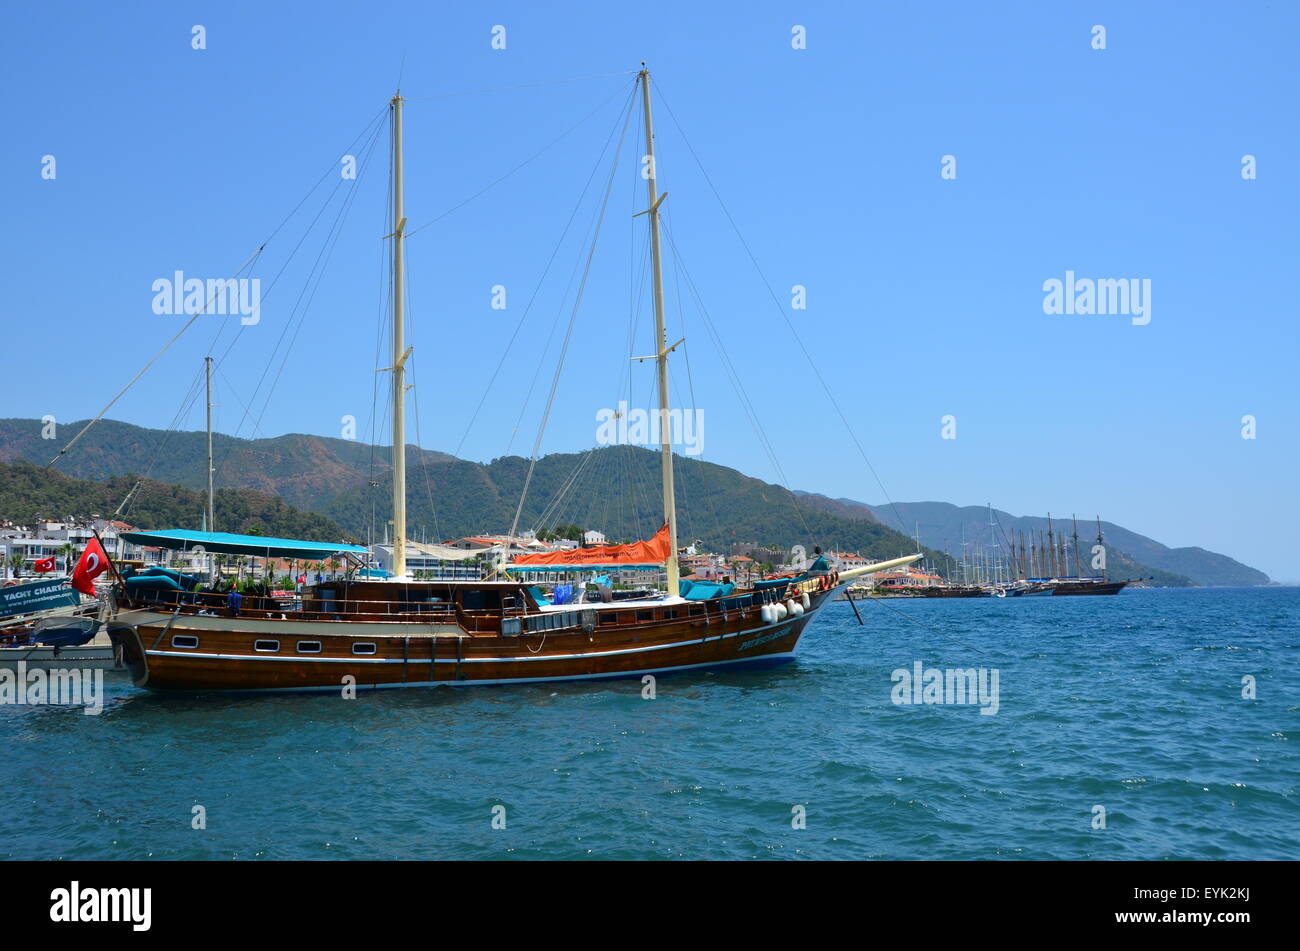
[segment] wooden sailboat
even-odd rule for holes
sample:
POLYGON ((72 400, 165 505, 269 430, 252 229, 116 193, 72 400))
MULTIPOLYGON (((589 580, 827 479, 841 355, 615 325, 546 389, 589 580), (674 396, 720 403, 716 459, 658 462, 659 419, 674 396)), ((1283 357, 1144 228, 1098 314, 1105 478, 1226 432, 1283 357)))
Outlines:
MULTIPOLYGON (((1114 595, 1127 586, 1129 580, 1110 580, 1104 575, 1097 577, 1086 577, 1081 574, 1079 559, 1077 522, 1075 522, 1073 532, 1075 548, 1075 577, 1065 579, 1056 585, 1052 593, 1059 596, 1080 595, 1114 595)), ((1097 523, 1097 545, 1103 545, 1103 535, 1098 516, 1097 523)))
MULTIPOLYGON (((920 554, 837 572, 821 558, 793 577, 759 582, 746 589, 725 584, 694 599, 679 580, 677 525, 670 426, 660 427, 664 526, 656 538, 636 545, 587 548, 569 557, 557 556, 551 566, 584 568, 662 565, 668 578, 666 596, 604 603, 551 604, 511 565, 489 581, 413 581, 406 576, 405 394, 404 365, 410 353, 403 341, 405 215, 403 201, 402 96, 390 100, 393 139, 393 366, 392 578, 355 578, 311 586, 290 605, 271 598, 244 597, 241 603, 179 587, 135 583, 116 586, 117 610, 108 630, 138 685, 159 690, 337 690, 345 688, 513 683, 637 676, 689 669, 782 663, 791 659, 801 634, 817 612, 854 578, 916 561, 920 554)), ((268 557, 315 558, 330 554, 360 555, 364 548, 214 532, 138 532, 127 540, 170 548, 268 557)), ((648 202, 660 412, 669 419, 668 355, 659 233, 660 227, 648 69, 638 73, 646 129, 648 202)))

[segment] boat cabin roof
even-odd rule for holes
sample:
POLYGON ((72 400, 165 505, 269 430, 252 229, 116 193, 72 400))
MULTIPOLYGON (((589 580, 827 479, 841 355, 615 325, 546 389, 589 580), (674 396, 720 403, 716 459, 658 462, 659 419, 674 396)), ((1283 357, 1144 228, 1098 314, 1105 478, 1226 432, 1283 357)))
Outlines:
POLYGON ((348 553, 365 556, 369 552, 365 547, 337 542, 322 542, 217 532, 177 529, 173 530, 123 532, 119 537, 130 543, 144 546, 186 551, 202 550, 208 552, 269 558, 320 559, 339 554, 348 553))

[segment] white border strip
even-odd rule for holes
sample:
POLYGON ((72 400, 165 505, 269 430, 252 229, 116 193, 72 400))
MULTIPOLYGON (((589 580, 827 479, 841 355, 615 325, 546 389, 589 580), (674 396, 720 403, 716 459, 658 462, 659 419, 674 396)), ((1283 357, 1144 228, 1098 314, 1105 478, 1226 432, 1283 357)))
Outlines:
POLYGON ((222 659, 320 663, 351 663, 423 665, 431 662, 445 664, 492 663, 510 663, 518 661, 541 661, 595 658, 657 651, 759 634, 764 631, 774 631, 782 626, 793 627, 795 621, 785 620, 776 623, 749 630, 652 646, 559 654, 529 654, 521 656, 456 658, 452 657, 426 658, 422 657, 408 658, 327 657, 308 655, 280 656, 268 654, 228 654, 195 652, 191 649, 163 650, 146 650, 146 655, 180 658, 222 659))
MULTIPOLYGON (((356 685, 357 691, 421 687, 468 687, 573 681, 630 679, 649 674, 661 674, 701 668, 712 668, 741 664, 753 665, 783 663, 795 660, 795 655, 793 651, 781 654, 772 654, 668 667, 654 667, 622 672, 516 678, 419 681, 356 685)), ((198 692, 260 694, 287 693, 333 693, 342 689, 342 684, 335 686, 237 688, 207 691, 187 689, 148 688, 161 693, 183 693, 190 694, 198 692)))

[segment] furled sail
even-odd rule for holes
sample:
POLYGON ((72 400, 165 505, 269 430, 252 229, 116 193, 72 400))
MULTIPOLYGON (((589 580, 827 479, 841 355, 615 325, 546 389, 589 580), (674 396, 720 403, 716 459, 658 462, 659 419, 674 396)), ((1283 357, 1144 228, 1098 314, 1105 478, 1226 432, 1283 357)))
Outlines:
POLYGON ((596 546, 553 552, 519 555, 514 558, 511 568, 525 566, 583 567, 592 566, 608 567, 640 565, 654 565, 666 563, 671 554, 671 547, 668 524, 666 522, 650 540, 633 542, 628 544, 596 546))

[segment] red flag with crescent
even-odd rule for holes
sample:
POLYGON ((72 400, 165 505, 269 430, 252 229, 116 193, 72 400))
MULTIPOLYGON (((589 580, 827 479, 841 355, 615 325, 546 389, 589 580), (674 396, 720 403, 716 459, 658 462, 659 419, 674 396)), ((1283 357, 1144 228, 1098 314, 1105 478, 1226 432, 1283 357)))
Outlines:
POLYGON ((38 559, 33 562, 33 570, 38 573, 53 572, 56 568, 56 559, 52 556, 47 558, 38 559))
POLYGON ((108 558, 97 537, 91 538, 81 556, 73 573, 71 584, 73 588, 91 597, 95 596, 93 580, 108 569, 108 558))

